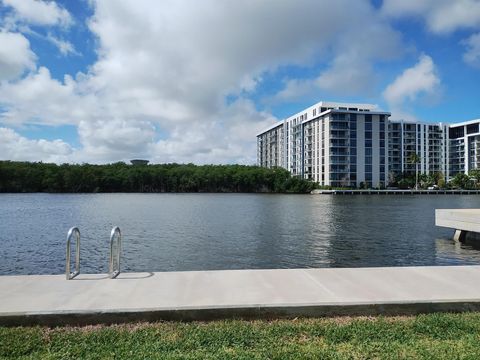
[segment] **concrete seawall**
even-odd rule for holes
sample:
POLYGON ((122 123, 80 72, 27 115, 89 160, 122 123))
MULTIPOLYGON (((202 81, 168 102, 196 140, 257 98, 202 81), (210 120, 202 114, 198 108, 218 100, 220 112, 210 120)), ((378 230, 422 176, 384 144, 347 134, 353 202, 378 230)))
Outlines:
POLYGON ((39 324, 48 325, 110 323, 138 321, 169 320, 203 320, 240 317, 244 318, 351 315, 402 314, 413 314, 440 311, 459 311, 480 310, 480 288, 477 283, 480 276, 480 266, 457 266, 453 267, 421 267, 252 270, 144 273, 123 273, 116 279, 112 280, 103 275, 82 275, 68 282, 63 275, 27 276, 0 276, 0 324, 9 326, 39 324))
POLYGON ((311 194, 316 195, 476 195, 480 194, 480 190, 399 190, 393 190, 383 189, 379 190, 369 189, 360 190, 362 189, 340 190, 327 190, 315 189, 317 190, 312 190, 311 194))

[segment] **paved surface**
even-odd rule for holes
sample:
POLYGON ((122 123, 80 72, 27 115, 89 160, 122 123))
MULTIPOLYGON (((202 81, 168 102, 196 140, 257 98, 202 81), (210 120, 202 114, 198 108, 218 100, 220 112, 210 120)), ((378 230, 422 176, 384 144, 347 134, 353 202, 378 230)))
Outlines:
POLYGON ((362 189, 340 190, 330 190, 316 189, 311 191, 311 194, 316 194, 327 195, 331 194, 338 195, 469 195, 480 194, 480 190, 419 190, 409 189, 403 190, 399 189, 395 190, 391 189, 380 189, 376 190, 372 189, 362 189))
POLYGON ((435 224, 438 226, 451 228, 457 230, 461 230, 475 232, 480 233, 480 209, 436 209, 435 214, 435 224))
POLYGON ((65 280, 64 275, 40 276, 0 276, 0 324, 6 325, 29 324, 47 324, 52 325, 168 319, 190 320, 232 317, 311 316, 369 314, 393 314, 438 311, 459 311, 480 309, 480 266, 458 266, 454 267, 424 267, 256 270, 143 273, 121 273, 117 279, 108 279, 106 275, 81 275, 70 281, 65 280))

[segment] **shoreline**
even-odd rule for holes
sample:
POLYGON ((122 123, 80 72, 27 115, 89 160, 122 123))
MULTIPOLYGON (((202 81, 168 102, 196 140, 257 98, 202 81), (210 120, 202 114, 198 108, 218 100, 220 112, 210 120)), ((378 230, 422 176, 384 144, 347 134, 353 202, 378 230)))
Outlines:
POLYGON ((329 190, 315 189, 309 194, 316 195, 480 195, 480 190, 407 190, 389 190, 385 189, 379 190, 369 189, 335 190, 336 189, 329 190))

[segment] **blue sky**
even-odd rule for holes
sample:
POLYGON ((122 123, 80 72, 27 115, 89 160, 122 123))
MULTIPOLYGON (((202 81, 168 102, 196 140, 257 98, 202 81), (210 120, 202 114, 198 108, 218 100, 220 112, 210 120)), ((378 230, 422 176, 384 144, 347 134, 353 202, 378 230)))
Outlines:
POLYGON ((373 103, 392 113, 392 118, 433 122, 454 122, 480 118, 478 85, 480 78, 480 0, 374 0, 304 0, 279 2, 274 0, 231 2, 205 0, 200 3, 185 0, 87 1, 0 0, 0 159, 63 162, 114 162, 143 156, 155 162, 234 163, 255 163, 255 133, 271 124, 320 100, 373 103))

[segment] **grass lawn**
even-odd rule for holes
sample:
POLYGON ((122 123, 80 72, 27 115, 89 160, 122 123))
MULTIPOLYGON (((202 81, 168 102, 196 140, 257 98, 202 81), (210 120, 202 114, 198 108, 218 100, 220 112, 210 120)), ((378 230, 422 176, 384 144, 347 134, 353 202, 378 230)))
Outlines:
POLYGON ((232 359, 480 359, 480 312, 459 314, 434 314, 411 317, 346 317, 322 319, 266 320, 250 321, 236 320, 186 323, 176 322, 145 323, 108 326, 64 327, 55 328, 39 327, 0 328, 0 358, 43 359, 232 359))

